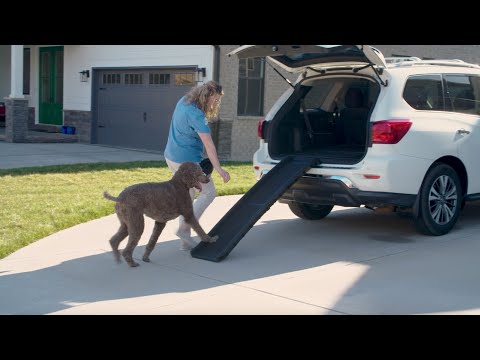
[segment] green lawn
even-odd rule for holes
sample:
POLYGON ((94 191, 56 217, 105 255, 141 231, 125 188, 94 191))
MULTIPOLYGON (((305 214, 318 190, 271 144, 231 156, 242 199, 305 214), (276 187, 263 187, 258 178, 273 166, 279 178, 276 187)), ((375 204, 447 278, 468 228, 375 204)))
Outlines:
MULTIPOLYGON (((114 202, 107 200, 102 196, 104 190, 115 196, 126 187, 135 183, 168 180, 172 175, 165 162, 156 161, 146 162, 114 163, 105 163, 55 166, 6 170, 0 170, 0 259, 37 240, 63 229, 114 213, 114 202)), ((244 194, 255 182, 252 163, 221 163, 231 176, 231 181, 225 185, 216 171, 212 175, 216 185, 218 196, 240 194, 244 194)))

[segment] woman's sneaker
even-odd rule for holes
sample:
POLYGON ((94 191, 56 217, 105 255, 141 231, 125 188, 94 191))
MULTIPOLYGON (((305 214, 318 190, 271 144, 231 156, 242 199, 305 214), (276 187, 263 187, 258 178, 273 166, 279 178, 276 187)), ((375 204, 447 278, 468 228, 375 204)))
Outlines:
POLYGON ((189 251, 198 245, 192 238, 184 238, 186 239, 181 239, 181 243, 180 250, 185 251, 189 251))
POLYGON ((194 248, 197 244, 198 243, 194 241, 188 233, 178 230, 176 233, 177 236, 181 239, 181 243, 180 250, 185 251, 189 251, 194 248))

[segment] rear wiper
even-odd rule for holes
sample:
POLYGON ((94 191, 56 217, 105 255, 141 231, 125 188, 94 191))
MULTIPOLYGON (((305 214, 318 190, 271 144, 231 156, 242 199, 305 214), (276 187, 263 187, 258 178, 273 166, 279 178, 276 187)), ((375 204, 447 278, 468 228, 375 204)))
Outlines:
POLYGON ((265 59, 266 63, 270 65, 274 71, 278 73, 292 88, 296 88, 295 87, 291 82, 290 80, 289 80, 285 77, 271 64, 269 62, 267 59, 265 59))

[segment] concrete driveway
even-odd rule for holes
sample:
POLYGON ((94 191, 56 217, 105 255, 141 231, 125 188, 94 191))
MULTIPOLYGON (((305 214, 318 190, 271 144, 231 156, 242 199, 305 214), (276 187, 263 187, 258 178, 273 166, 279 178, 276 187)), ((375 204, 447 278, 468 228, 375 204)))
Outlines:
MULTIPOLYGON (((134 255, 141 265, 136 268, 114 263, 107 239, 117 230, 117 218, 113 215, 70 228, 33 243, 0 261, 0 314, 333 314, 480 314, 480 288, 477 283, 480 272, 480 203, 467 205, 456 227, 451 233, 441 237, 427 237, 416 233, 410 220, 391 215, 378 215, 366 209, 337 208, 326 218, 315 223, 296 218, 284 204, 276 203, 256 224, 224 261, 217 263, 192 258, 189 253, 179 251, 179 239, 173 234, 178 221, 168 223, 151 257, 151 263, 143 263, 140 259, 154 223, 148 219, 145 233, 134 255)), ((209 231, 241 196, 218 197, 201 218, 201 223, 209 231)))
MULTIPOLYGON (((187 252, 179 251, 179 240, 174 234, 178 221, 168 222, 151 257, 152 263, 142 263, 141 258, 154 222, 147 218, 146 230, 134 254, 141 266, 136 268, 114 263, 108 241, 119 225, 116 216, 112 215, 67 229, 40 240, 0 260, 0 314, 480 314, 480 288, 477 283, 480 272, 480 202, 467 204, 453 232, 441 237, 430 237, 417 234, 410 220, 391 215, 380 215, 363 208, 337 208, 326 218, 316 223, 295 218, 286 205, 277 203, 259 220, 224 261, 215 263, 193 258, 187 252)), ((76 144, 15 144, 0 142, 0 168, 93 162, 109 162, 163 160, 162 154, 92 145, 76 144)), ((241 196, 217 197, 199 221, 208 232, 241 196)))

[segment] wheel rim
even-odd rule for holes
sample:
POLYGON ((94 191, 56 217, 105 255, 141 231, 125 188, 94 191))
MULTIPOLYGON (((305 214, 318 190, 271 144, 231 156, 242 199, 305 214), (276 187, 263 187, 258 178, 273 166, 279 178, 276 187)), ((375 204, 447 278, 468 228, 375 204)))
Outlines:
POLYGON ((429 201, 430 215, 435 222, 440 225, 444 225, 450 222, 456 213, 457 205, 457 188, 452 178, 446 175, 442 175, 435 180, 430 190, 429 197, 429 201))

